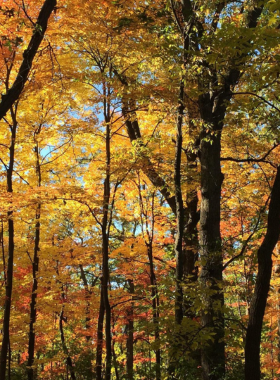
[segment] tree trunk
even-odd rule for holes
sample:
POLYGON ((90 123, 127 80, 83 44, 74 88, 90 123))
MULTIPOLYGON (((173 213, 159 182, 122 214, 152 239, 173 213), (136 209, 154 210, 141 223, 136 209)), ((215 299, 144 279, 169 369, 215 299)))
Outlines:
MULTIPOLYGON (((134 357, 133 353, 134 339, 134 314, 133 310, 134 306, 133 300, 132 301, 129 307, 128 306, 127 317, 128 321, 127 325, 128 329, 128 335, 126 347, 127 349, 127 361, 126 365, 127 369, 127 379, 129 380, 133 380, 134 376, 133 371, 133 362, 134 357)), ((131 295, 132 299, 133 299, 134 291, 134 284, 133 280, 129 279, 128 281, 129 285, 129 292, 131 295)))
POLYGON ((175 319, 177 324, 181 324, 183 317, 183 294, 182 285, 184 271, 183 273, 184 266, 183 263, 183 249, 182 245, 183 241, 184 221, 184 211, 181 187, 181 165, 182 143, 182 129, 184 113, 184 103, 183 105, 184 97, 184 82, 182 79, 180 86, 179 102, 178 111, 177 129, 176 136, 176 149, 175 156, 174 177, 175 193, 176 211, 176 217, 177 223, 175 244, 176 266, 176 285, 175 308, 175 319))
MULTIPOLYGON (((154 330, 155 340, 156 344, 160 344, 159 318, 159 298, 155 273, 154 271, 152 242, 151 242, 147 245, 148 247, 148 254, 150 269, 151 296, 152 298, 153 318, 154 330)), ((159 346, 155 351, 156 359, 156 380, 160 380, 161 378, 161 351, 159 346)))
POLYGON ((249 319, 246 337, 245 354, 245 380, 260 380, 261 376, 260 367, 260 349, 262 325, 269 290, 272 267, 272 253, 279 238, 280 230, 280 167, 278 167, 274 184, 272 189, 268 217, 267 231, 264 239, 258 251, 258 272, 253 296, 250 305, 249 319))
MULTIPOLYGON (((8 251, 7 270, 5 288, 6 288, 5 299, 4 311, 3 326, 3 337, 1 350, 0 365, 0 379, 5 379, 5 378, 8 350, 10 338, 9 332, 10 326, 11 300, 12 301, 13 274, 14 260, 14 231, 13 210, 8 211, 8 232, 9 236, 8 247, 8 251)), ((11 116, 13 122, 11 126, 11 137, 10 150, 9 165, 7 169, 7 193, 13 193, 13 172, 15 153, 16 136, 17 126, 16 115, 13 109, 11 109, 11 116)))
MULTIPOLYGON (((103 208, 102 231, 102 240, 103 262, 103 275, 102 279, 103 285, 103 295, 105 311, 106 324, 105 328, 106 344, 106 359, 105 380, 111 380, 112 353, 111 323, 111 309, 109 301, 109 232, 108 222, 109 216, 110 188, 110 171, 111 157, 110 144, 111 140, 110 131, 110 106, 109 101, 107 104, 107 99, 104 99, 104 113, 106 124, 106 176, 104 182, 103 208)), ((106 94, 106 90, 104 85, 104 97, 106 94)))
MULTIPOLYGON (((31 300, 30 307, 30 316, 29 333, 28 356, 27 366, 28 380, 34 380, 34 371, 32 367, 34 362, 35 348, 35 334, 34 325, 36 321, 37 312, 36 307, 37 294, 38 284, 37 274, 39 269, 39 256, 40 232, 40 225, 41 207, 40 202, 37 207, 36 214, 35 234, 34 251, 32 266, 32 274, 33 280, 31 300)), ((39 158, 39 147, 36 141, 35 151, 36 159, 36 170, 38 177, 38 187, 42 186, 41 185, 41 170, 39 158)))
POLYGON ((97 333, 97 339, 96 360, 96 365, 95 370, 96 376, 96 380, 102 380, 102 361, 103 341, 103 329, 105 310, 104 306, 103 287, 103 282, 101 278, 100 304, 98 320, 97 333))
MULTIPOLYGON (((85 325, 86 331, 89 331, 90 327, 90 298, 91 292, 89 288, 88 282, 85 274, 84 269, 82 265, 79 265, 81 272, 81 278, 83 282, 85 291, 86 308, 85 313, 86 314, 85 321, 85 325)), ((89 342, 91 337, 88 333, 86 336, 87 343, 88 342, 89 342)))
POLYGON ((8 111, 14 104, 18 99, 23 90, 29 74, 32 67, 33 60, 44 37, 47 27, 48 21, 52 12, 56 6, 56 0, 45 0, 45 1, 40 11, 36 24, 35 23, 33 34, 27 48, 23 54, 23 60, 21 65, 17 76, 14 82, 12 87, 7 91, 5 95, 2 95, 2 100, 0 104, 0 120, 5 116, 8 111))
MULTIPOLYGON (((63 326, 63 321, 67 320, 66 319, 64 316, 63 305, 62 308, 59 319, 59 325, 61 340, 63 351, 66 357, 67 371, 69 368, 71 377, 72 380, 76 380, 76 378, 73 365, 72 360, 69 354, 69 353, 65 340, 63 326)), ((62 293, 63 294, 63 298, 64 298, 64 294, 62 293)))
POLYGON ((205 132, 202 134, 201 145, 201 192, 200 221, 200 253, 201 263, 200 282, 203 289, 203 299, 202 326, 214 333, 213 341, 207 346, 202 348, 201 362, 204 380, 219 380, 223 378, 225 370, 224 335, 224 321, 222 308, 224 303, 224 296, 219 286, 222 279, 223 261, 221 249, 220 222, 220 205, 221 187, 223 179, 220 166, 220 153, 221 147, 220 143, 221 135, 220 131, 216 130, 213 136, 205 132))

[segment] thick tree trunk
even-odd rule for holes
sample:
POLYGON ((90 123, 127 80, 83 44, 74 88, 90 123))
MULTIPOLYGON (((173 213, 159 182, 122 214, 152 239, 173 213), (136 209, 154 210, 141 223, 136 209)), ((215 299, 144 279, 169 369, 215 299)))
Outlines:
POLYGON ((221 136, 220 131, 216 131, 214 136, 203 132, 201 142, 201 192, 200 221, 200 253, 201 263, 200 282, 203 288, 203 303, 202 326, 214 333, 213 341, 207 346, 202 348, 202 363, 203 379, 208 380, 220 380, 224 377, 225 367, 224 338, 224 322, 222 309, 224 302, 223 294, 219 286, 222 280, 223 260, 222 262, 220 227, 220 205, 221 187, 223 179, 220 166, 220 153, 221 147, 220 142, 221 136))
POLYGON ((260 349, 262 325, 269 290, 272 267, 272 253, 279 238, 280 230, 280 167, 278 167, 276 176, 271 195, 271 199, 269 209, 267 231, 264 239, 258 251, 258 272, 254 292, 250 306, 249 319, 246 337, 245 354, 245 380, 260 380, 261 376, 260 365, 260 349))

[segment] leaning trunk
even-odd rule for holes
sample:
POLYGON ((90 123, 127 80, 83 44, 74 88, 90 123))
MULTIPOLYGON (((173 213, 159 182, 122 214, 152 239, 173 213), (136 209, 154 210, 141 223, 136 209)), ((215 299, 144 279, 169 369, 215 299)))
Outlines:
POLYGON ((280 230, 280 167, 278 167, 276 176, 271 195, 271 200, 269 208, 267 231, 264 239, 258 251, 258 272, 254 292, 250 306, 249 319, 246 337, 245 354, 245 380, 260 380, 261 376, 260 367, 260 349, 262 325, 270 284, 272 265, 272 253, 279 238, 280 230))

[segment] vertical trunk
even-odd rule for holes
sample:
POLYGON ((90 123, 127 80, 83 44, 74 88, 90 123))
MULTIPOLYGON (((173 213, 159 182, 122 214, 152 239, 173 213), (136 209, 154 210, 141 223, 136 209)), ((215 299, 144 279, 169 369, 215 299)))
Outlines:
MULTIPOLYGON (((151 241, 148 245, 148 254, 150 269, 150 273, 151 293, 152 301, 153 315, 153 319, 155 339, 156 343, 159 344, 160 337, 159 326, 159 297, 157 289, 156 276, 155 276, 153 260, 152 243, 151 241)), ((156 359, 156 380, 160 380, 161 378, 161 353, 160 348, 155 349, 156 359)))
POLYGON ((102 229, 103 261, 103 292, 104 304, 106 315, 106 324, 105 328, 106 342, 106 361, 105 380, 111 380, 111 364, 112 358, 111 335, 111 310, 109 300, 109 294, 108 290, 109 282, 109 231, 107 231, 108 219, 109 206, 110 194, 110 127, 108 118, 106 118, 106 177, 104 183, 103 211, 102 229))
POLYGON ((110 380, 111 376, 111 363, 112 359, 111 336, 111 310, 109 302, 109 298, 108 289, 109 282, 108 253, 108 243, 107 239, 104 239, 103 244, 103 249, 104 247, 103 254, 103 291, 103 295, 105 310, 105 319, 106 323, 105 327, 106 347, 106 361, 105 380, 110 380))
MULTIPOLYGON (((42 205, 38 204, 36 212, 35 237, 34 248, 34 252, 32 266, 32 272, 33 280, 31 300, 30 307, 30 315, 29 334, 28 357, 27 366, 28 380, 34 380, 34 370, 32 366, 34 362, 35 346, 35 334, 34 325, 36 322, 36 318, 37 312, 36 308, 37 292, 38 284, 37 275, 39 268, 39 256, 38 256, 40 248, 39 249, 40 239, 40 224, 41 206, 42 205)), ((36 163, 36 170, 38 177, 38 187, 42 186, 41 185, 41 169, 39 159, 39 147, 37 142, 35 147, 36 163)))
POLYGON ((9 340, 9 344, 8 357, 8 380, 11 380, 11 351, 12 353, 11 349, 11 345, 9 340))
MULTIPOLYGON (((101 227, 102 239, 102 252, 103 256, 102 267, 101 292, 100 310, 98 324, 98 332, 97 351, 96 368, 97 380, 102 380, 102 357, 103 335, 103 328, 104 312, 105 315, 106 360, 105 373, 105 380, 111 380, 112 354, 111 320, 111 309, 109 301, 109 282, 110 278, 109 273, 109 238, 110 230, 109 213, 110 191, 110 176, 111 153, 110 146, 111 138, 110 123, 111 119, 110 112, 110 89, 104 80, 103 85, 103 108, 104 120, 106 124, 106 131, 105 140, 106 144, 105 148, 106 158, 106 171, 104 183, 103 198, 103 215, 101 227)), ((100 69, 103 75, 103 69, 100 69)))
POLYGON ((59 319, 59 325, 61 340, 63 351, 66 357, 67 371, 67 373, 69 368, 71 378, 72 380, 76 380, 76 378, 73 365, 72 360, 69 354, 69 353, 65 340, 63 326, 63 321, 67 320, 66 319, 64 316, 64 312, 63 307, 62 308, 59 319))
POLYGON ((103 205, 102 234, 103 267, 102 280, 104 305, 105 311, 105 317, 106 323, 105 327, 106 347, 106 357, 105 380, 111 380, 112 352, 111 322, 111 309, 109 301, 109 282, 110 278, 109 271, 109 236, 110 232, 109 213, 110 191, 110 182, 111 148, 110 146, 111 142, 110 119, 111 121, 110 110, 110 86, 104 82, 103 85, 103 97, 104 95, 103 105, 104 119, 106 123, 106 134, 105 138, 106 144, 105 148, 106 156, 106 174, 104 182, 103 205))
POLYGON ((249 319, 246 337, 245 354, 245 380, 260 380, 261 376, 260 369, 260 349, 262 325, 269 290, 272 267, 272 253, 279 238, 280 230, 280 167, 278 167, 276 176, 271 195, 268 218, 267 231, 264 239, 258 251, 258 272, 254 292, 250 306, 249 319))
MULTIPOLYGON (((174 167, 175 204, 176 206, 176 235, 174 248, 176 259, 176 280, 175 303, 175 321, 177 325, 176 327, 180 326, 182 322, 184 314, 183 303, 183 288, 182 284, 184 277, 184 270, 186 267, 188 259, 186 256, 189 253, 183 249, 184 223, 184 216, 185 210, 184 210, 181 185, 181 167, 182 145, 183 141, 182 130, 184 115, 184 78, 182 77, 180 82, 179 97, 179 102, 177 110, 178 114, 176 128, 176 145, 174 167)), ((169 368, 169 374, 172 379, 175 379, 176 364, 173 359, 173 354, 172 352, 169 368)), ((174 346, 172 351, 175 352, 179 349, 178 343, 181 338, 181 333, 177 330, 173 345, 174 346)), ((188 44, 184 31, 183 36, 184 51, 183 56, 184 57, 183 62, 184 68, 186 63, 186 57, 188 44)))
MULTIPOLYGON (((81 278, 83 282, 85 291, 86 308, 85 312, 86 314, 85 321, 85 325, 86 331, 89 331, 90 327, 90 296, 91 292, 89 288, 87 279, 82 265, 80 265, 81 274, 81 278)), ((87 343, 88 342, 89 342, 91 337, 88 333, 86 336, 87 343)))
MULTIPOLYGON (((4 311, 3 326, 3 337, 1 350, 0 365, 0 378, 5 380, 5 377, 8 351, 10 336, 9 338, 10 319, 11 305, 12 295, 13 277, 14 255, 14 231, 13 210, 8 211, 8 232, 9 236, 8 247, 8 251, 7 270, 5 288, 6 288, 5 299, 4 311)), ((13 122, 11 126, 11 141, 9 151, 10 149, 9 166, 7 169, 7 192, 12 194, 13 190, 13 172, 15 152, 16 135, 17 125, 16 117, 15 112, 11 108, 11 114, 13 122)))
POLYGON ((183 96, 184 98, 184 82, 185 81, 181 80, 179 97, 178 116, 177 124, 176 141, 175 163, 174 170, 175 197, 176 207, 176 216, 177 224, 175 244, 176 266, 176 285, 175 308, 175 319, 177 324, 181 324, 183 317, 183 292, 182 288, 183 274, 183 267, 184 269, 183 260, 183 249, 182 245, 183 241, 184 221, 184 212, 182 196, 181 185, 181 164, 182 142, 182 129, 184 113, 183 96))
POLYGON ((95 370, 96 376, 96 380, 102 380, 102 361, 103 341, 103 329, 105 310, 104 306, 103 287, 103 281, 101 278, 100 304, 98 320, 97 333, 97 340, 96 361, 96 366, 95 370))
POLYGON ((224 99, 219 100, 218 95, 212 96, 208 93, 200 97, 200 108, 202 118, 206 125, 201 135, 201 149, 200 153, 201 169, 201 195, 200 218, 200 251, 201 265, 200 282, 203 289, 203 303, 204 309, 202 315, 202 325, 215 334, 211 343, 202 348, 201 362, 204 380, 219 380, 223 378, 225 371, 224 334, 224 319, 222 310, 224 302, 224 297, 222 292, 219 287, 222 280, 223 261, 221 249, 220 220, 220 206, 221 188, 223 180, 220 163, 221 141, 221 134, 225 110, 224 99))
MULTIPOLYGON (((278 286, 277 293, 277 307, 276 305, 277 311, 277 335, 278 341, 277 346, 278 350, 277 357, 278 363, 280 363, 280 289, 278 286)), ((280 266, 278 265, 277 264, 274 270, 274 273, 277 279, 278 277, 279 279, 280 270, 280 266)), ((279 255, 278 243, 276 246, 276 256, 280 256, 279 255)))
POLYGON ((84 286, 85 294, 86 307, 85 312, 85 328, 87 332, 86 339, 87 342, 89 346, 86 355, 85 365, 86 379, 92 379, 92 366, 91 362, 92 356, 91 352, 92 352, 90 345, 90 341, 91 337, 90 332, 90 301, 91 291, 82 265, 79 265, 81 272, 81 278, 83 282, 84 286))
MULTIPOLYGON (((127 328, 128 326, 128 335, 126 347, 127 349, 127 364, 126 362, 127 370, 127 379, 129 380, 133 380, 134 376, 133 375, 133 361, 134 357, 133 353, 133 349, 134 341, 133 343, 134 324, 133 307, 134 309, 133 300, 128 308, 127 315, 128 323, 127 328)), ((129 279, 128 281, 129 285, 129 292, 131 295, 131 297, 133 297, 134 291, 134 284, 133 280, 129 279)))
MULTIPOLYGON (((70 370, 71 380, 76 380, 76 378, 74 368, 71 357, 70 357, 66 342, 65 341, 64 331, 63 326, 63 322, 67 322, 67 318, 64 315, 64 304, 65 298, 64 287, 62 283, 61 288, 61 294, 62 306, 61 311, 59 317, 59 327, 61 340, 63 352, 66 358, 66 363, 67 377, 68 375, 68 369, 70 370)), ((58 277, 59 275, 59 271, 58 260, 57 262, 57 266, 56 271, 58 277)))
POLYGON ((116 354, 114 348, 114 341, 113 344, 112 350, 113 358, 115 372, 116 380, 120 380, 120 378, 118 370, 118 364, 116 354))
POLYGON ((202 197, 200 211, 200 253, 202 266, 200 276, 200 280, 204 293, 204 310, 202 316, 202 325, 208 329, 215 333, 213 342, 209 346, 202 349, 202 362, 203 378, 206 380, 215 380, 222 379, 225 371, 224 356, 224 322, 222 309, 224 301, 223 294, 219 288, 219 284, 222 280, 222 258, 221 247, 220 224, 220 203, 222 176, 220 165, 220 131, 215 136, 211 136, 211 144, 203 135, 201 146, 201 189, 202 197))
MULTIPOLYGON (((223 86, 217 86, 218 80, 216 68, 211 67, 211 76, 208 80, 208 88, 205 93, 199 96, 199 108, 204 127, 200 137, 201 185, 200 230, 200 253, 202 266, 200 276, 200 282, 203 288, 204 296, 204 305, 205 311, 202 315, 202 323, 205 328, 209 328, 215 333, 213 342, 209 342, 208 346, 202 349, 202 371, 204 380, 221 380, 225 373, 224 330, 224 320, 223 311, 224 297, 219 285, 222 280, 222 260, 220 226, 220 201, 223 178, 220 165, 221 135, 223 127, 223 123, 228 104, 232 97, 232 91, 240 77, 241 71, 233 66, 223 80, 223 86)), ((247 29, 255 28, 264 6, 257 1, 253 1, 247 16, 247 29)), ((209 67, 209 63, 205 62, 205 67, 209 67)), ((245 62, 247 52, 243 56, 245 62)), ((244 44, 250 42, 243 40, 244 44)))
POLYGON ((199 187, 199 174, 197 168, 197 163, 199 146, 199 141, 198 137, 199 133, 195 125, 194 120, 198 120, 200 116, 197 102, 192 101, 192 104, 188 104, 188 99, 186 99, 186 105, 188 117, 188 132, 189 138, 195 140, 195 144, 192 146, 185 150, 187 160, 186 177, 188 192, 187 190, 186 199, 187 206, 185 209, 184 241, 183 253, 184 259, 183 265, 184 267, 184 276, 186 280, 193 282, 197 281, 198 273, 198 269, 195 264, 198 259, 198 235, 197 226, 199 219, 199 215, 197 211, 198 201, 197 190, 199 187))

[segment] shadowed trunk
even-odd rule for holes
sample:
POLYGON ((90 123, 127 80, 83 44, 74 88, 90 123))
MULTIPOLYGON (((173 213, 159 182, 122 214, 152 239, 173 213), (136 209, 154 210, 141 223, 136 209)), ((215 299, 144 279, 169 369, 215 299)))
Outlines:
POLYGON ((96 365, 95 370, 96 376, 96 380, 102 380, 102 360, 103 340, 103 330, 104 320, 105 310, 104 306, 103 289, 102 282, 103 284, 102 278, 101 280, 100 303, 97 330, 97 338, 96 359, 96 365))
MULTIPOLYGON (((35 236, 34 247, 34 251, 32 265, 32 276, 33 280, 31 300, 30 307, 30 316, 29 333, 28 356, 27 366, 28 380, 34 380, 34 370, 32 366, 34 362, 35 348, 35 334, 34 325, 36 322, 37 311, 36 308, 37 292, 38 286, 37 274, 39 269, 39 256, 40 232, 40 225, 41 207, 40 202, 37 207, 36 213, 35 236)), ((41 185, 41 170, 39 158, 39 147, 37 141, 34 149, 35 153, 36 165, 36 171, 38 178, 38 187, 42 186, 41 185)))
MULTIPOLYGON (((127 317, 128 321, 127 325, 128 331, 128 335, 126 344, 127 354, 127 361, 126 365, 127 369, 127 379, 129 380, 133 380, 134 376, 133 371, 133 362, 134 357, 133 353, 134 337, 134 314, 133 310, 134 306, 133 300, 132 301, 127 311, 127 317)), ((129 279, 128 281, 129 287, 129 292, 131 295, 132 299, 133 299, 134 291, 134 284, 133 280, 129 279)))
POLYGON ((249 320, 247 329, 245 351, 245 380, 260 380, 261 376, 260 359, 260 349, 262 325, 269 290, 272 268, 272 253, 279 238, 280 230, 280 167, 278 167, 274 184, 272 189, 268 217, 267 231, 263 241, 258 251, 258 272, 253 296, 250 305, 249 320))
MULTIPOLYGON (((3 323, 3 335, 1 351, 0 374, 0 379, 5 379, 6 368, 8 351, 10 338, 10 320, 11 306, 12 296, 13 278, 14 256, 14 231, 13 210, 8 211, 8 233, 9 237, 8 244, 8 252, 7 269, 5 286, 6 290, 5 295, 4 314, 3 323)), ((10 125, 11 131, 9 166, 7 168, 7 192, 13 194, 13 172, 15 157, 15 151, 16 137, 17 125, 16 114, 13 109, 11 109, 12 125, 10 125)))
POLYGON ((63 322, 67 321, 68 320, 64 317, 64 313, 63 306, 62 308, 59 319, 59 325, 61 340, 63 351, 66 357, 67 370, 68 369, 69 369, 71 377, 72 380, 76 380, 76 378, 74 368, 71 357, 70 357, 69 353, 65 340, 63 326, 63 322))
POLYGON ((31 39, 27 48, 23 54, 23 60, 18 72, 18 74, 11 88, 7 90, 5 95, 2 95, 2 100, 0 104, 0 120, 5 116, 8 111, 14 104, 18 99, 22 92, 25 84, 27 80, 32 67, 33 60, 44 37, 46 31, 49 18, 56 6, 56 0, 46 0, 43 5, 37 19, 31 39))

